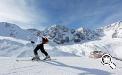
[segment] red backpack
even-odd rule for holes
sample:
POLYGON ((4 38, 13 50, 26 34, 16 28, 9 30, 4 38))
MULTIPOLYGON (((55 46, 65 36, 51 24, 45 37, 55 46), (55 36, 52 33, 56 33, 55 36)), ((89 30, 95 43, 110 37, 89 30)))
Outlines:
POLYGON ((47 44, 49 41, 46 37, 42 37, 42 40, 44 44, 47 44))

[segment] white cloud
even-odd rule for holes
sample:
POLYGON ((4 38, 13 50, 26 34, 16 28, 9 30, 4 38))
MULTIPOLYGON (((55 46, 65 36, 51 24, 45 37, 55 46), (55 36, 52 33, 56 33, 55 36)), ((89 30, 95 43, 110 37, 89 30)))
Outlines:
POLYGON ((31 27, 31 25, 37 24, 33 22, 37 22, 40 21, 45 22, 47 19, 44 14, 45 13, 41 12, 37 13, 36 9, 33 8, 33 4, 32 6, 27 5, 27 1, 25 0, 0 0, 0 21, 5 21, 15 23, 21 23, 19 25, 23 27, 31 27), (22 26, 21 24, 27 25, 26 24, 28 25, 26 26, 22 26), (41 15, 41 19, 40 17, 41 15))

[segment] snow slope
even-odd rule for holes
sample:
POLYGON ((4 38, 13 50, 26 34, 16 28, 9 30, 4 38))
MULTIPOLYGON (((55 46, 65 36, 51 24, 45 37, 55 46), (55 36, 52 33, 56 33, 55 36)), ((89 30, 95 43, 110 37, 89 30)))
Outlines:
MULTIPOLYGON (((0 36, 0 56, 5 57, 29 57, 33 56, 33 50, 35 47, 35 45, 32 45, 30 42, 30 41, 23 40, 10 37, 6 37, 0 36)), ((53 44, 55 43, 52 43, 45 45, 46 52, 47 50, 51 56, 75 56, 72 54, 68 53, 61 51, 63 50, 58 50, 56 46, 56 45, 53 44)), ((41 54, 40 54, 40 56, 44 56, 41 54)), ((42 52, 38 52, 40 53, 42 52)))
MULTIPOLYGON (((118 22, 113 23, 104 27, 102 27, 99 29, 97 30, 102 32, 101 33, 103 33, 105 35, 103 36, 114 38, 121 38, 122 36, 122 21, 118 21, 118 22)), ((100 32, 99 32, 99 33, 100 33, 100 32)))
MULTIPOLYGON (((122 39, 118 38, 106 38, 106 40, 104 36, 103 38, 100 38, 103 40, 99 40, 83 43, 72 44, 58 45, 52 42, 48 43, 50 44, 45 45, 45 48, 51 56, 75 56, 73 55, 82 56, 87 56, 87 58, 90 54, 90 52, 98 50, 98 51, 102 51, 108 53, 110 53, 112 56, 122 59, 122 54, 121 56, 122 52, 121 50, 122 48, 122 39)), ((4 37, 0 36, 0 56, 15 57, 28 57, 33 56, 33 45, 29 42, 31 41, 27 41, 13 38, 8 37, 4 37)), ((39 55, 42 56, 42 54, 39 55)))
MULTIPOLYGON (((113 60, 113 62, 117 65, 116 69, 112 69, 107 65, 102 65, 100 59, 92 59, 84 57, 52 57, 53 59, 57 59, 55 60, 43 62, 39 61, 41 62, 24 61, 20 61, 18 62, 17 63, 16 58, 2 58, 4 57, 0 58, 0 75, 121 75, 122 73, 122 63, 119 61, 113 60)), ((17 58, 21 60, 23 59, 27 60, 30 58, 17 58)))

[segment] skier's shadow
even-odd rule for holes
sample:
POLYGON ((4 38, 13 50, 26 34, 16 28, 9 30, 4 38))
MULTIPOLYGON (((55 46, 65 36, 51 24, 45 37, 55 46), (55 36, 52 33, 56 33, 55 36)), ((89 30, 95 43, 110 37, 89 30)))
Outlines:
POLYGON ((47 60, 46 63, 57 66, 70 68, 78 70, 86 71, 85 72, 78 74, 81 75, 86 75, 90 74, 97 75, 110 75, 112 74, 106 71, 101 70, 93 68, 85 68, 73 66, 62 63, 54 60, 55 61, 48 62, 47 60))

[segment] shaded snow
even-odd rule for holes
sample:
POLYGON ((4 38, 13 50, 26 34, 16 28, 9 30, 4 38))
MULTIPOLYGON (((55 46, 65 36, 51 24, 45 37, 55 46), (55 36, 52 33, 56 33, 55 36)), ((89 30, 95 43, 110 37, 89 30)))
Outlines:
MULTIPOLYGON (((52 57, 53 59, 57 59, 55 60, 43 62, 42 61, 38 62, 34 61, 36 62, 28 61, 21 61, 17 62, 16 60, 17 58, 0 58, 0 75, 121 75, 122 71, 122 63, 118 61, 114 61, 117 65, 116 69, 114 69, 112 70, 109 66, 105 65, 102 65, 100 59, 94 60, 95 59, 91 59, 84 57, 52 57)), ((18 58, 18 59, 22 60, 23 59, 27 60, 30 58, 18 58)))

